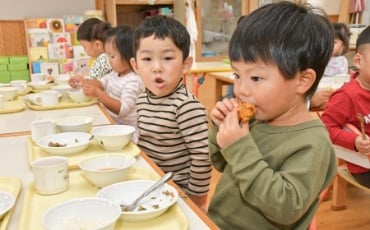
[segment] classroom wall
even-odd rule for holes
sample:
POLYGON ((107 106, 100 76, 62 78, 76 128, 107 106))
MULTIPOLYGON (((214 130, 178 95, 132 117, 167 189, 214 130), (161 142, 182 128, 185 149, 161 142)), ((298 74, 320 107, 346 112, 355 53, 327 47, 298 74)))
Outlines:
POLYGON ((95 0, 0 0, 0 20, 17 20, 26 18, 47 17, 61 17, 65 15, 83 15, 84 11, 89 10, 95 10, 95 0))

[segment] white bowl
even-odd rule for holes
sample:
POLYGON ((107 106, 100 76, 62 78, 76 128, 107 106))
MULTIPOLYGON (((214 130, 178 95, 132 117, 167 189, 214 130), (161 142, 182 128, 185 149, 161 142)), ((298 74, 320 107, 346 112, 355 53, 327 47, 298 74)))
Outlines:
POLYGON ((57 75, 54 79, 55 83, 58 85, 68 85, 68 80, 69 82, 70 76, 67 74, 59 74, 61 75, 57 75))
POLYGON ((68 93, 67 91, 71 89, 71 86, 67 85, 55 85, 51 87, 51 90, 53 90, 57 91, 61 94, 62 98, 68 98, 68 93))
POLYGON ((56 120, 56 125, 59 131, 62 132, 90 132, 93 122, 93 118, 88 116, 71 116, 67 117, 56 120))
POLYGON ((98 187, 104 187, 108 185, 126 180, 128 177, 131 169, 136 162, 136 158, 129 154, 106 154, 102 155, 98 155, 86 158, 79 162, 79 167, 83 170, 83 175, 87 180, 93 184, 98 187))
POLYGON ((7 192, 3 191, 0 191, 0 221, 4 216, 14 205, 15 203, 15 197, 11 194, 7 192))
POLYGON ((133 126, 123 125, 106 125, 104 126, 100 126, 92 128, 91 132, 98 143, 104 150, 111 151, 118 151, 123 149, 130 141, 134 132, 135 132, 135 128, 133 126))
MULTIPOLYGON (((146 197, 139 202, 139 206, 135 210, 127 212, 123 211, 121 213, 121 219, 126 221, 135 222, 147 220, 155 218, 159 216, 165 212, 168 208, 175 204, 178 198, 178 193, 176 189, 166 183, 165 185, 158 189, 154 191, 146 197)), ((97 197, 108 199, 112 201, 116 204, 130 204, 147 189, 157 181, 143 180, 130 180, 132 181, 121 182, 110 185, 102 189, 97 193, 97 197)))
POLYGON ((14 100, 17 94, 18 89, 16 87, 10 86, 8 87, 0 87, 0 94, 4 95, 3 96, 3 100, 5 101, 9 101, 14 100))
POLYGON ((37 143, 42 149, 51 154, 56 155, 69 155, 81 152, 85 150, 89 146, 93 139, 91 134, 83 132, 64 132, 46 136, 39 139, 37 143), (60 145, 59 146, 54 145, 60 145))
POLYGON ((34 82, 32 81, 27 84, 32 87, 31 88, 38 90, 44 90, 51 89, 51 87, 56 83, 49 83, 49 82, 45 80, 43 81, 36 81, 34 82))
POLYGON ((91 98, 91 97, 86 96, 81 89, 71 89, 67 91, 69 98, 73 101, 78 103, 87 102, 92 99, 91 98))
POLYGON ((120 207, 114 204, 108 200, 99 198, 92 197, 86 198, 79 198, 66 201, 58 204, 46 210, 42 218, 42 223, 45 228, 49 230, 64 229, 90 229, 109 230, 113 230, 116 223, 120 215, 120 207))

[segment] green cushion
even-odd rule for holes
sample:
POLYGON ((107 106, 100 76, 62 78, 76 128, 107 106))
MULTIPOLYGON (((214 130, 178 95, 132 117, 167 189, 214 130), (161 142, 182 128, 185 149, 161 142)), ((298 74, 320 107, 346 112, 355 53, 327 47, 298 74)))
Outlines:
POLYGON ((9 57, 5 56, 0 56, 0 64, 3 64, 1 65, 5 64, 9 64, 9 57))
POLYGON ((24 63, 22 64, 26 63, 27 65, 28 61, 28 57, 26 56, 9 56, 9 63, 12 64, 21 64, 24 63))
POLYGON ((10 72, 8 71, 0 71, 0 82, 3 83, 9 83, 11 78, 10 72))

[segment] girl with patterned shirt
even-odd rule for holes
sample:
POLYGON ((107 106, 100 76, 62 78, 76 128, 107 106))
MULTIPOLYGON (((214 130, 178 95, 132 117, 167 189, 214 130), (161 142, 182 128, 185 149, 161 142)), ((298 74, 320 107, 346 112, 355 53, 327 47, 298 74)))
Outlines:
MULTIPOLYGON (((89 18, 82 23, 79 27, 77 31, 77 39, 83 47, 87 55, 89 55, 93 62, 92 66, 89 72, 89 78, 98 79, 104 76, 112 71, 112 68, 109 62, 109 59, 107 55, 104 51, 104 42, 106 33, 111 27, 110 23, 101 20, 97 18, 89 18)), ((78 75, 78 69, 75 74, 78 76, 75 76, 69 80, 75 82, 78 81, 74 78, 76 77, 80 78, 85 76, 78 75)))

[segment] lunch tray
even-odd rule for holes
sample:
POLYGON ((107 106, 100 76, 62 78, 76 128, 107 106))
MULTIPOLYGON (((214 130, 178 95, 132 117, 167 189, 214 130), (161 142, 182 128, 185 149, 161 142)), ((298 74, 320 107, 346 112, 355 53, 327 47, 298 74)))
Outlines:
POLYGON ((22 100, 18 99, 14 99, 16 100, 8 101, 4 101, 4 107, 2 108, 0 108, 0 114, 4 114, 11 113, 20 112, 24 110, 25 109, 25 105, 22 100))
MULTIPOLYGON (((0 189, 1 191, 5 191, 11 193, 15 198, 17 203, 17 199, 21 189, 22 183, 21 179, 14 177, 0 177, 0 189)), ((6 230, 8 226, 11 216, 14 210, 16 203, 13 208, 6 213, 0 222, 0 230, 6 230)))
MULTIPOLYGON (((69 190, 55 195, 40 195, 35 191, 33 183, 30 184, 26 190, 23 207, 21 213, 19 226, 18 230, 28 230, 31 225, 33 229, 43 229, 42 222, 42 216, 47 209, 58 203, 72 199, 82 197, 95 197, 99 189, 88 182, 84 179, 79 170, 69 172, 70 180, 69 190)), ((138 222, 131 222, 123 221, 120 219, 116 222, 115 230, 123 229, 127 230, 134 229, 132 230, 149 229, 153 230, 172 229, 182 229, 184 230, 189 228, 189 224, 185 215, 177 203, 157 218, 151 220, 138 222)), ((138 167, 134 167, 131 171, 128 180, 141 179, 158 180, 159 176, 152 170, 138 167)))
MULTIPOLYGON (((140 149, 135 143, 131 142, 122 150, 120 151, 108 151, 104 150, 100 147, 96 141, 93 141, 88 148, 83 151, 82 152, 70 155, 66 155, 64 156, 68 158, 69 169, 74 169, 79 168, 78 165, 79 161, 87 157, 99 154, 118 154, 127 153, 132 155, 136 157, 137 156, 141 153, 140 149)), ((28 140, 28 153, 29 157, 28 157, 30 165, 33 160, 35 160, 44 157, 53 156, 53 155, 45 151, 32 141, 31 137, 29 137, 28 140)))
POLYGON ((55 105, 47 106, 36 105, 25 99, 25 102, 28 107, 29 108, 33 110, 37 110, 41 111, 46 110, 63 109, 68 108, 72 108, 88 106, 98 103, 97 102, 96 98, 91 100, 86 102, 82 102, 78 103, 79 102, 73 102, 72 100, 68 99, 62 99, 59 103, 55 105))
POLYGON ((18 90, 17 94, 18 96, 22 96, 26 95, 31 92, 32 92, 32 88, 28 86, 29 87, 25 87, 27 88, 23 90, 19 92, 18 90))

